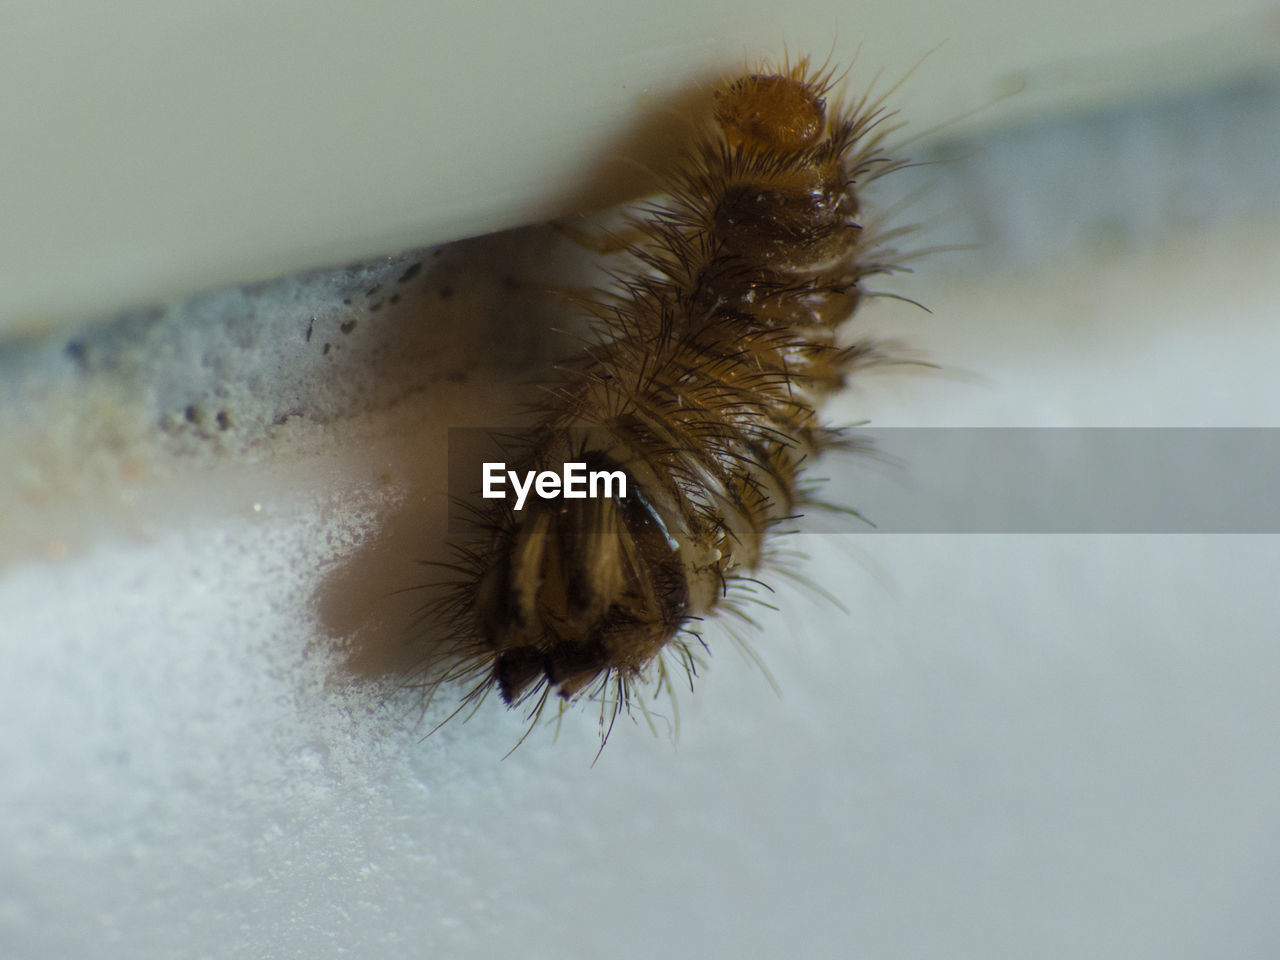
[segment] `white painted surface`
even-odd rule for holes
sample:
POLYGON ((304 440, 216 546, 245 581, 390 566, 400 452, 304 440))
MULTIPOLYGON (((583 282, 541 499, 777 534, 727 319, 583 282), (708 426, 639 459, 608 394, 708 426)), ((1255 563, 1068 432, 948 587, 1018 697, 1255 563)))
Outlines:
POLYGON ((1025 80, 1028 91, 987 118, 1232 74, 1275 61, 1280 34, 1273 6, 1255 0, 1061 3, 982 0, 940 5, 928 0, 722 4, 561 2, 487 5, 470 0, 173 4, 144 0, 102 4, 9 0, 0 14, 0 331, 37 330, 227 283, 252 281, 532 222, 636 196, 649 182, 634 164, 658 164, 683 132, 688 91, 755 58, 778 55, 781 44, 844 64, 861 51, 853 77, 860 87, 878 70, 895 79, 941 43, 899 100, 918 131, 953 118, 1025 80))

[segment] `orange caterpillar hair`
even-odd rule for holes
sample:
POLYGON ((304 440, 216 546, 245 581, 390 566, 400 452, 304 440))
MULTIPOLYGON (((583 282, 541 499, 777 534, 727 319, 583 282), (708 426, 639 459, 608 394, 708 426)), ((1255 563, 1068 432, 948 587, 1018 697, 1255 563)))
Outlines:
POLYGON ((453 634, 422 668, 429 690, 455 679, 471 683, 462 706, 477 702, 495 687, 508 705, 525 704, 534 721, 554 692, 563 702, 584 698, 600 700, 603 739, 620 710, 631 706, 643 681, 667 682, 669 658, 694 677, 701 618, 735 603, 764 559, 771 532, 813 501, 801 478, 805 459, 842 441, 815 418, 815 405, 857 369, 889 359, 874 342, 839 347, 835 334, 860 305, 862 278, 895 270, 895 252, 866 236, 858 191, 869 181, 906 165, 881 153, 887 131, 882 98, 828 110, 833 73, 803 61, 735 79, 714 93, 715 130, 698 141, 670 175, 666 200, 633 216, 630 252, 643 266, 589 304, 596 335, 582 356, 566 365, 543 405, 541 425, 511 457, 525 470, 559 470, 569 460, 627 474, 627 497, 531 502, 519 513, 506 501, 485 501, 467 543, 455 544, 454 578, 425 613, 453 634))

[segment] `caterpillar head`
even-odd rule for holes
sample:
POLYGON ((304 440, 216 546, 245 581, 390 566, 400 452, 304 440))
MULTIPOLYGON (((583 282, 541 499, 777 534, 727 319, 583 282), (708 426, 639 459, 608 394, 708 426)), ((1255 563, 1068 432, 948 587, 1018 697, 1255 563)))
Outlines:
POLYGON ((803 78, 789 75, 748 75, 715 92, 714 116, 730 146, 756 152, 788 153, 815 145, 823 135, 826 117, 826 104, 821 86, 806 82, 803 78))

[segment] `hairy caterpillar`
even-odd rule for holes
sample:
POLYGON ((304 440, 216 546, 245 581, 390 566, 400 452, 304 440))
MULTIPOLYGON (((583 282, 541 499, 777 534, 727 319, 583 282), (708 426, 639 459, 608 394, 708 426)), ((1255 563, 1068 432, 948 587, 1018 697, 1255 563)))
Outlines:
POLYGON ((844 441, 815 417, 815 405, 857 369, 890 360, 882 345, 867 340, 840 347, 836 333, 860 305, 862 278, 898 269, 890 234, 872 238, 861 217, 860 187, 906 164, 883 155, 887 113, 883 97, 828 108, 834 70, 801 60, 737 78, 714 92, 714 127, 695 144, 668 178, 667 199, 631 217, 629 251, 641 268, 618 278, 616 290, 588 301, 594 339, 580 357, 566 365, 542 406, 540 424, 528 439, 507 449, 523 471, 556 471, 571 460, 626 475, 628 495, 572 500, 489 501, 475 512, 472 536, 454 546, 453 577, 423 614, 452 632, 420 668, 429 690, 448 680, 471 683, 459 711, 496 688, 507 705, 526 705, 532 726, 554 692, 563 703, 587 698, 600 702, 603 740, 619 712, 637 702, 640 683, 669 684, 669 661, 695 675, 700 619, 720 609, 737 610, 769 548, 770 534, 814 500, 801 474, 807 458, 844 441))

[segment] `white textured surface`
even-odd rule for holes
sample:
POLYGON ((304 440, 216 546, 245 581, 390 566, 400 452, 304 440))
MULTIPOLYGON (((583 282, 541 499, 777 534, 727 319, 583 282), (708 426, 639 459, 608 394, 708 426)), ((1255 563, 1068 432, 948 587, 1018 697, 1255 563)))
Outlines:
POLYGON ((686 715, 679 749, 624 723, 594 770, 592 729, 580 719, 500 760, 520 722, 493 709, 422 744, 400 701, 381 708, 324 691, 326 659, 307 655, 310 580, 339 547, 355 545, 353 520, 318 522, 306 501, 299 515, 201 526, 138 551, 105 550, 58 574, 36 568, 5 580, 2 601, 10 626, 3 707, 5 771, 3 943, 6 957, 185 957, 479 956, 833 956, 845 949, 885 957, 1268 957, 1280 938, 1272 908, 1280 874, 1273 812, 1280 798, 1274 677, 1279 666, 1270 580, 1280 556, 1275 538, 911 538, 876 542, 867 552, 894 580, 889 592, 837 550, 817 557, 829 571, 839 565, 849 620, 791 606, 792 628, 774 618, 759 643, 785 692, 781 701, 736 657, 719 654, 686 715))
MULTIPOLYGON (((412 698, 338 682, 333 643, 403 635, 417 559, 433 544, 430 461, 440 459, 440 429, 500 394, 498 375, 477 361, 466 384, 444 380, 395 403, 375 391, 365 415, 341 407, 328 425, 269 416, 300 382, 264 377, 228 432, 159 433, 140 486, 129 469, 43 505, 8 495, 0 508, 22 511, 36 531, 0 575, 0 956, 18 958, 649 956, 947 958, 1270 958, 1280 952, 1280 708, 1277 703, 1280 541, 1273 537, 894 537, 805 542, 814 576, 840 596, 851 615, 786 591, 755 643, 784 692, 780 700, 721 637, 695 695, 684 698, 678 747, 624 722, 596 767, 593 718, 576 713, 500 761, 523 724, 494 703, 425 741, 412 698), (109 501, 119 520, 77 540, 41 543, 39 525, 109 501)), ((1049 161, 1018 165, 997 145, 968 153, 1007 172, 994 186, 961 161, 934 170, 963 176, 993 257, 921 263, 919 281, 894 288, 929 302, 935 316, 877 302, 867 320, 906 337, 948 368, 940 375, 871 377, 839 402, 835 415, 887 423, 1277 425, 1275 180, 1237 174, 1214 208, 1244 193, 1257 209, 1218 224, 1204 212, 1171 227, 1159 202, 1123 206, 1127 196, 1182 198, 1151 185, 1180 153, 1166 135, 1129 140, 1135 183, 1104 222, 1078 214, 1082 156, 1109 143, 1106 124, 1063 132, 1049 161)), ((167 383, 163 364, 126 368, 130 389, 113 410, 157 416, 220 389, 181 364, 167 383)), ((207 341, 211 363, 236 357, 238 318, 196 313, 174 329, 207 341)), ((277 337, 291 356, 313 305, 286 299, 277 337)), ((35 404, 6 401, 38 423, 103 413, 35 404)), ((353 362, 334 383, 357 397, 369 371, 353 362)), ((1171 110, 1179 126, 1224 102, 1171 110)))

